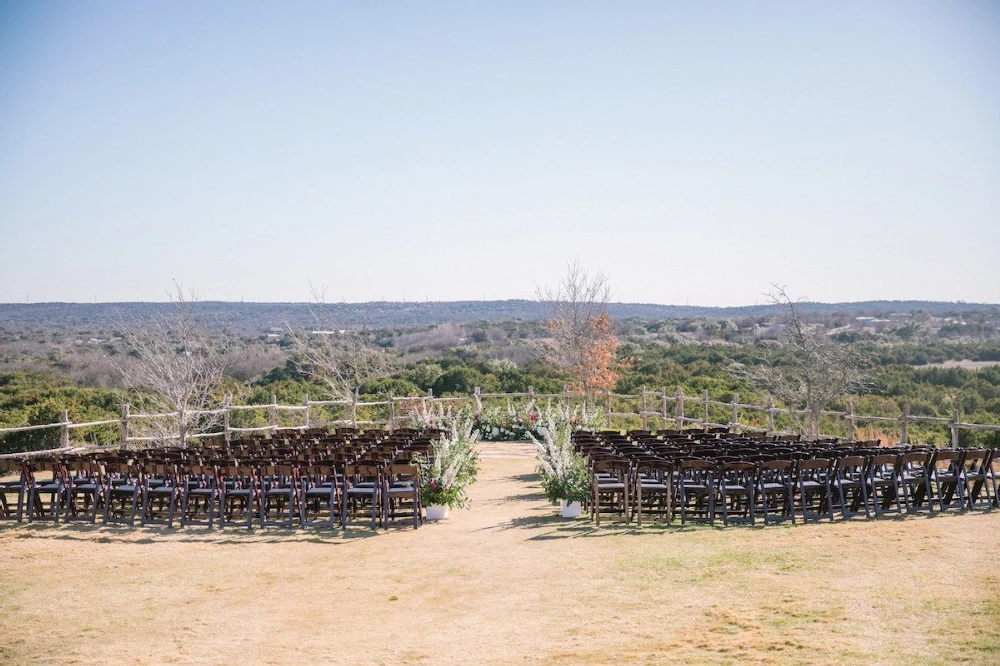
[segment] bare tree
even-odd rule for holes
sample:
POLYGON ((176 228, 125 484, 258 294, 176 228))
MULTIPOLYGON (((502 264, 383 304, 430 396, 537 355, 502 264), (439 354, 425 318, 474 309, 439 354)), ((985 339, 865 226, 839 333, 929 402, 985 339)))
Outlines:
POLYGON ((551 337, 538 345, 537 350, 544 360, 564 369, 571 378, 572 388, 583 395, 585 404, 593 391, 603 388, 611 388, 619 377, 611 368, 618 342, 611 327, 606 307, 611 295, 609 280, 602 271, 591 276, 575 259, 568 262, 566 273, 554 289, 547 287, 537 289, 538 299, 549 308, 550 316, 545 325, 551 337))
POLYGON ((738 366, 733 371, 788 404, 807 411, 807 427, 810 437, 818 437, 821 412, 836 398, 865 387, 869 363, 863 352, 855 346, 829 340, 822 329, 808 324, 797 307, 798 303, 791 298, 784 287, 772 284, 772 290, 767 295, 771 303, 783 307, 781 341, 782 347, 761 360, 757 367, 750 369, 738 366))
POLYGON ((120 324, 122 337, 128 351, 117 363, 118 370, 135 406, 147 413, 165 414, 160 418, 135 420, 136 435, 163 442, 176 442, 184 447, 189 437, 207 432, 219 423, 220 413, 215 409, 229 404, 230 397, 223 394, 226 357, 219 345, 225 345, 225 340, 212 341, 199 324, 194 307, 196 300, 193 295, 186 296, 182 287, 176 283, 171 298, 174 307, 170 311, 141 321, 134 319, 120 324))
POLYGON ((341 329, 336 326, 325 305, 324 292, 312 289, 314 305, 311 309, 315 323, 314 329, 302 329, 287 325, 288 335, 292 343, 292 358, 298 371, 325 385, 333 398, 356 401, 362 387, 368 382, 389 376, 396 367, 395 359, 384 350, 370 344, 364 330, 341 329))

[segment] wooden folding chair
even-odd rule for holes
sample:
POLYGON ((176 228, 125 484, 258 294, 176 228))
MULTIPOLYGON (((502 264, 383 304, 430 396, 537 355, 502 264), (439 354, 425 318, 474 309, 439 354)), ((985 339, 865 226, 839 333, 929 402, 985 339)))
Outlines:
POLYGON ((713 525, 716 514, 716 463, 710 460, 698 459, 681 460, 678 471, 679 475, 676 484, 682 525, 690 519, 706 521, 713 525), (694 514, 693 518, 689 518, 689 514, 694 514))
POLYGON ((591 513, 598 527, 602 513, 613 514, 620 514, 629 522, 631 468, 629 461, 622 459, 598 459, 591 463, 592 497, 591 513))
POLYGON ((102 481, 104 489, 104 510, 103 519, 105 524, 126 524, 134 526, 141 500, 143 489, 143 483, 140 471, 132 461, 109 461, 104 464, 105 475, 102 481))
POLYGON ((287 528, 293 528, 295 518, 299 513, 299 497, 300 489, 298 469, 292 465, 281 464, 261 467, 258 483, 260 496, 259 506, 261 527, 276 526, 287 528))
POLYGON ((833 521, 833 508, 831 474, 831 463, 829 459, 823 458, 812 458, 799 461, 797 467, 798 508, 802 514, 804 523, 811 519, 816 520, 825 517, 833 521))
POLYGON ((718 486, 724 526, 728 526, 732 522, 754 525, 756 516, 756 494, 758 490, 758 471, 756 463, 735 461, 721 463, 719 470, 718 486), (740 517, 732 517, 735 513, 740 517))
POLYGON ((980 449, 966 449, 962 461, 961 475, 963 484, 966 490, 966 499, 969 510, 992 508, 995 502, 995 486, 991 495, 990 476, 987 472, 990 467, 991 451, 980 449))
POLYGON ((214 467, 194 464, 181 467, 180 487, 182 495, 181 526, 194 525, 202 525, 212 528, 215 522, 217 515, 221 514, 221 502, 216 471, 214 467))
POLYGON ((420 526, 422 518, 421 481, 419 466, 406 463, 391 463, 384 468, 383 473, 382 500, 382 523, 386 528, 390 520, 395 519, 400 516, 404 517, 409 516, 415 529, 420 526))
POLYGON ((966 491, 962 466, 964 455, 963 451, 942 449, 935 452, 931 465, 931 485, 935 493, 935 497, 942 512, 947 509, 956 508, 964 512, 967 508, 966 491))
POLYGON ((86 459, 66 461, 66 483, 64 522, 85 521, 94 524, 104 499, 104 489, 103 485, 105 476, 103 466, 97 461, 86 459))
POLYGON ((896 454, 883 454, 871 457, 869 461, 869 490, 876 517, 880 517, 894 506, 896 514, 903 514, 902 490, 900 484, 899 464, 900 456, 896 454))
POLYGON ((370 511, 370 527, 375 530, 380 517, 380 491, 382 484, 382 471, 379 463, 372 461, 359 461, 345 467, 343 483, 341 516, 342 520, 342 525, 345 529, 350 518, 358 516, 366 509, 370 511))
POLYGON ((795 477, 794 470, 795 466, 793 460, 767 460, 760 463, 759 480, 759 497, 765 525, 776 522, 788 520, 794 523, 796 519, 793 508, 795 493, 795 477), (772 509, 778 509, 777 515, 772 515, 772 509))
POLYGON ((342 478, 338 476, 337 468, 334 464, 320 463, 304 467, 300 475, 301 494, 299 523, 303 527, 315 527, 324 526, 333 529, 341 523, 341 510, 340 493, 342 478))
POLYGON ((256 470, 250 465, 225 465, 217 468, 220 511, 219 520, 220 527, 235 526, 244 526, 248 529, 252 529, 254 519, 256 514, 255 507, 259 499, 256 470))
POLYGON ((144 486, 142 497, 141 525, 156 524, 172 527, 177 507, 183 496, 182 489, 175 465, 167 462, 150 462, 145 465, 144 474, 144 486))
POLYGON ((903 501, 906 512, 911 512, 926 508, 929 512, 933 512, 933 507, 931 483, 931 463, 933 456, 930 452, 908 452, 901 455, 898 468, 899 484, 903 494, 903 501))
POLYGON ((23 461, 7 458, 0 460, 0 520, 15 520, 20 523, 23 519, 26 489, 26 478, 23 461))
POLYGON ((28 494, 27 508, 28 522, 41 521, 50 521, 58 524, 64 499, 65 483, 65 470, 59 462, 54 460, 32 461, 25 466, 26 479, 28 494), (43 501, 43 497, 48 497, 48 505, 43 501))
POLYGON ((842 519, 848 519, 854 516, 863 515, 867 518, 871 518, 868 493, 868 483, 866 458, 862 456, 846 456, 834 460, 832 473, 834 485, 837 491, 841 515, 842 519))
POLYGON ((633 485, 635 489, 635 504, 634 512, 637 518, 637 525, 642 526, 643 515, 663 516, 668 523, 672 520, 673 504, 673 484, 672 480, 673 470, 673 464, 667 460, 644 459, 636 462, 633 485))

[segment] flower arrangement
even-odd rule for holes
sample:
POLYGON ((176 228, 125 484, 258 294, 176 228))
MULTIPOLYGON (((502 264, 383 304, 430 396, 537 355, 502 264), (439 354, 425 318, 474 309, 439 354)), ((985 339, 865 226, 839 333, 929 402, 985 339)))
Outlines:
POLYGON ((559 422, 550 410, 545 416, 544 423, 538 430, 542 433, 541 440, 529 432, 530 439, 535 443, 538 453, 538 472, 541 476, 543 489, 551 504, 563 499, 568 502, 582 502, 590 496, 590 475, 584 458, 575 452, 571 440, 572 426, 567 422, 559 422))
POLYGON ((473 414, 476 430, 480 433, 483 440, 490 441, 511 441, 527 439, 530 432, 534 431, 538 422, 538 414, 532 410, 516 411, 512 409, 502 410, 497 407, 484 407, 482 410, 473 414))
POLYGON ((544 410, 540 410, 531 402, 521 410, 509 406, 505 409, 497 406, 485 406, 476 411, 467 406, 446 408, 439 403, 437 407, 421 403, 408 415, 409 426, 417 428, 438 428, 448 430, 455 421, 470 422, 480 441, 513 441, 526 440, 535 437, 544 437, 545 423, 552 420, 573 430, 596 430, 603 427, 604 415, 597 410, 584 414, 580 407, 569 409, 553 408, 551 403, 546 405, 544 410))
POLYGON ((442 505, 451 508, 468 507, 466 488, 476 480, 479 468, 479 457, 474 446, 478 438, 470 419, 458 417, 451 421, 449 433, 433 442, 433 450, 429 458, 418 455, 414 457, 414 462, 420 467, 422 483, 422 496, 424 505, 442 505))
POLYGON ((603 414, 595 410, 585 415, 579 407, 571 409, 553 409, 551 404, 546 405, 545 411, 541 411, 529 404, 522 412, 510 408, 503 410, 497 407, 486 407, 472 415, 475 421, 475 425, 483 441, 511 441, 533 439, 544 436, 547 422, 552 421, 566 426, 571 430, 596 430, 603 427, 603 414))

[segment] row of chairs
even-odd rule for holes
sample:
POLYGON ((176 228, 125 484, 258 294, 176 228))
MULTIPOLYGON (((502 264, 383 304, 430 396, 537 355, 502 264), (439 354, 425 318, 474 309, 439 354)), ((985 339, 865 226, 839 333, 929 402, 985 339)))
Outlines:
POLYGON ((96 521, 99 515, 105 523, 226 526, 346 527, 350 520, 364 516, 374 528, 406 515, 419 527, 422 519, 419 468, 412 462, 416 453, 428 458, 433 448, 428 435, 437 436, 440 432, 397 432, 359 435, 339 433, 317 439, 249 441, 186 449, 155 449, 123 455, 111 452, 43 459, 0 459, 0 518, 19 521, 96 521))
MULTIPOLYGON (((414 464, 370 459, 345 465, 323 464, 251 465, 236 461, 231 466, 174 465, 165 463, 105 462, 76 463, 44 462, 32 466, 16 480, 5 481, 0 489, 3 505, 3 518, 20 521, 96 522, 99 515, 105 524, 186 526, 190 525, 264 527, 346 527, 350 519, 370 515, 372 529, 404 515, 411 517, 415 528, 421 524, 420 468, 414 464)), ((10 466, 3 462, 0 472, 11 473, 10 466)))
POLYGON ((644 516, 661 517, 669 523, 680 512, 681 522, 700 519, 713 524, 720 515, 723 524, 789 521, 853 516, 878 517, 890 512, 985 509, 999 507, 995 463, 1000 464, 996 450, 937 450, 925 447, 879 447, 877 442, 838 442, 834 440, 799 442, 720 437, 721 432, 671 439, 654 433, 578 433, 574 439, 577 450, 587 457, 593 483, 589 507, 591 516, 599 525, 602 514, 615 514, 641 523, 644 516))

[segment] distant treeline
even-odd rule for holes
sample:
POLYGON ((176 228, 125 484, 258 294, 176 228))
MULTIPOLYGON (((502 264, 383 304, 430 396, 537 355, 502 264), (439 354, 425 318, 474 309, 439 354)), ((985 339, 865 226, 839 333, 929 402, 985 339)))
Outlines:
MULTIPOLYGON (((344 326, 398 327, 458 323, 545 319, 549 314, 544 304, 530 300, 478 301, 333 303, 322 304, 323 320, 335 321, 344 326)), ((176 307, 170 303, 66 303, 0 304, 0 326, 12 328, 44 326, 74 330, 109 330, 118 321, 138 320, 167 312, 176 307)), ((288 324, 306 326, 314 325, 317 305, 307 303, 255 303, 202 301, 193 303, 205 323, 219 329, 254 330, 259 331, 288 324)), ((973 312, 1000 313, 1000 305, 920 301, 868 301, 848 303, 801 303, 796 306, 802 314, 810 315, 844 313, 854 316, 886 316, 890 314, 922 311, 935 316, 954 316, 973 312)), ((699 318, 767 317, 782 313, 782 306, 762 305, 731 307, 714 307, 619 303, 610 303, 607 310, 614 319, 634 318, 652 320, 699 318)))
MULTIPOLYGON (((951 418, 957 409, 966 423, 1000 424, 1000 365, 981 369, 912 367, 914 363, 935 362, 955 358, 1000 362, 1000 342, 969 345, 899 344, 872 348, 871 382, 866 390, 851 397, 856 414, 897 416, 905 403, 913 415, 951 418)), ((614 391, 631 395, 643 389, 673 391, 680 387, 686 395, 700 395, 707 390, 712 399, 728 401, 738 392, 742 403, 765 404, 767 396, 730 372, 733 363, 753 364, 761 351, 753 345, 645 344, 630 342, 620 346, 618 367, 621 377, 614 391)), ((363 394, 425 395, 430 388, 436 395, 470 395, 478 385, 484 392, 525 392, 530 385, 538 393, 559 393, 565 384, 556 368, 537 362, 516 364, 508 360, 491 358, 467 346, 406 365, 392 376, 364 386, 363 394)), ((72 421, 79 422, 118 418, 124 395, 111 389, 82 386, 67 378, 38 373, 0 372, 0 425, 17 426, 58 422, 61 410, 66 409, 72 421)), ((230 389, 242 404, 266 404, 274 394, 281 404, 300 404, 305 394, 316 400, 326 396, 323 387, 304 378, 291 362, 256 377, 248 384, 232 379, 230 389)), ((0 438, 0 452, 53 446, 58 444, 58 430, 11 434, 0 438)), ((947 443, 947 429, 924 426, 910 428, 911 441, 925 441, 941 445, 947 443)), ((1000 433, 962 432, 962 445, 1000 446, 1000 433)), ((844 410, 846 399, 831 405, 831 409, 844 410)), ((80 433, 80 437, 99 439, 98 434, 80 433)))

